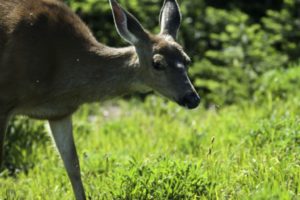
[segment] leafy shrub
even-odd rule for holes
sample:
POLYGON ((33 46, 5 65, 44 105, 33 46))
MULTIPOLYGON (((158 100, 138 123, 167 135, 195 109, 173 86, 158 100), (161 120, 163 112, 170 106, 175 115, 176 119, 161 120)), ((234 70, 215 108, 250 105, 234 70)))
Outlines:
POLYGON ((300 88, 300 67, 298 66, 292 66, 291 68, 285 69, 272 70, 264 74, 256 83, 257 85, 254 87, 258 88, 256 92, 255 93, 256 100, 261 101, 263 97, 268 97, 274 100, 279 99, 286 99, 290 96, 293 95, 293 97, 297 93, 299 93, 297 88, 300 88))
POLYGON ((49 138, 47 134, 43 124, 34 122, 26 118, 19 117, 12 120, 8 127, 7 133, 7 137, 5 143, 5 149, 4 166, 8 171, 11 176, 19 171, 24 171, 26 172, 33 167, 36 162, 35 158, 37 153, 35 150, 39 147, 48 145, 49 138))
POLYGON ((194 64, 192 71, 196 86, 201 90, 209 101, 218 104, 229 104, 249 98, 256 89, 255 81, 264 73, 272 69, 280 68, 286 64, 288 60, 288 56, 284 54, 280 54, 273 46, 276 40, 276 35, 270 34, 263 30, 261 24, 251 24, 249 16, 237 10, 230 11, 230 12, 213 8, 207 8, 206 12, 208 26, 215 30, 208 35, 212 48, 206 51, 203 57, 194 64))

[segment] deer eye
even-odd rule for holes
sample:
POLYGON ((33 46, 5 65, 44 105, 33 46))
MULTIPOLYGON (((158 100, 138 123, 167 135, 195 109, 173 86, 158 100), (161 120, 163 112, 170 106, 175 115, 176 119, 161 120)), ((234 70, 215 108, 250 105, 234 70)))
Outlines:
POLYGON ((158 61, 154 61, 153 60, 152 65, 155 70, 161 71, 165 70, 165 66, 160 62, 158 61))

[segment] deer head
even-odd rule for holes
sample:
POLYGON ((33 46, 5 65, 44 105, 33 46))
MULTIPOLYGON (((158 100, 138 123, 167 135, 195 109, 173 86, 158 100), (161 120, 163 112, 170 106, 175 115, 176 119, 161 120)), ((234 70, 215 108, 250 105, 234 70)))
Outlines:
POLYGON ((140 85, 154 90, 171 100, 177 102, 179 105, 184 106, 190 109, 196 108, 199 104, 200 98, 196 92, 187 74, 188 65, 190 64, 191 60, 180 45, 176 41, 177 34, 181 21, 181 15, 178 4, 175 0, 165 0, 159 18, 161 30, 159 34, 154 35, 145 30, 136 18, 131 14, 125 10, 118 4, 116 0, 110 0, 111 8, 112 8, 115 25, 118 32, 121 37, 134 46, 138 58, 135 64, 139 72, 137 78, 140 85))

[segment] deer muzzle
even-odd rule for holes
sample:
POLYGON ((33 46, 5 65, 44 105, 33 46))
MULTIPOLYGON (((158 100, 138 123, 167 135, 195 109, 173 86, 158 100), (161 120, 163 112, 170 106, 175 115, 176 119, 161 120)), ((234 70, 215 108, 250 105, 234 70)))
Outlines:
POLYGON ((195 92, 190 92, 183 96, 183 98, 178 101, 179 105, 183 106, 189 109, 192 109, 197 108, 200 102, 200 98, 198 94, 195 92))

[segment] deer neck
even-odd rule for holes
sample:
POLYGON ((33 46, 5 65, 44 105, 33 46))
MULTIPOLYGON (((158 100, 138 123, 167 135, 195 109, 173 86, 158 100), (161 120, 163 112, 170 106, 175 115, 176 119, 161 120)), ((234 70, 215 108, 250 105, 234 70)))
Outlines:
POLYGON ((107 47, 101 44, 91 46, 85 53, 81 53, 82 56, 74 57, 77 54, 72 53, 72 60, 75 60, 76 65, 75 68, 81 68, 75 76, 79 81, 74 81, 75 85, 73 84, 72 86, 74 93, 78 94, 79 98, 81 102, 90 102, 104 100, 134 92, 140 68, 138 64, 138 58, 134 47, 116 48, 107 47))

